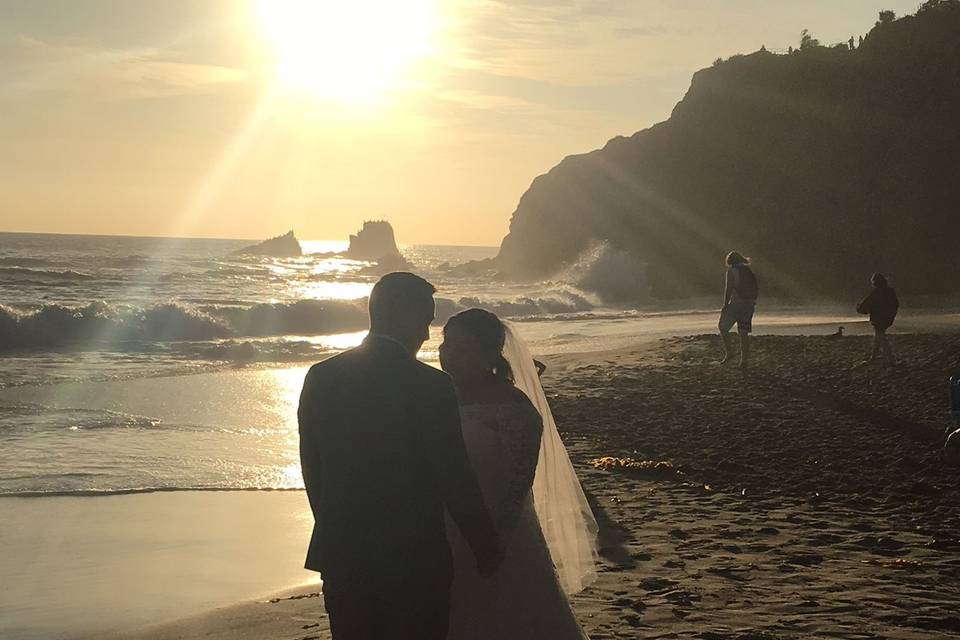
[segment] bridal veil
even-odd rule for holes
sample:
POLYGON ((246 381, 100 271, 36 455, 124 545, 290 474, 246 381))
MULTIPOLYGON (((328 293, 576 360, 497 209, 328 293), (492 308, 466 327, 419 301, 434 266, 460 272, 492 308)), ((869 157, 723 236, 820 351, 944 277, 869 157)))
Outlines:
POLYGON ((557 429, 530 351, 511 323, 504 321, 506 333, 504 356, 512 368, 515 385, 528 396, 542 417, 543 435, 533 487, 535 509, 562 587, 567 594, 577 593, 596 580, 597 546, 598 526, 557 429))

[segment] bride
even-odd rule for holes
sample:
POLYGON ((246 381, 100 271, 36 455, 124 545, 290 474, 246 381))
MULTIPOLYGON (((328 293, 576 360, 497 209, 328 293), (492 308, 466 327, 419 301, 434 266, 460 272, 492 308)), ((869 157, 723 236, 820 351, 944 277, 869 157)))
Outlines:
POLYGON ((505 560, 493 578, 480 578, 470 548, 448 518, 448 531, 454 558, 454 580, 451 592, 450 640, 582 640, 586 638, 572 611, 566 595, 578 592, 595 579, 597 526, 552 417, 531 355, 512 327, 485 310, 471 309, 451 317, 445 326, 440 351, 441 366, 453 379, 460 401, 464 441, 486 502, 504 546, 505 560))

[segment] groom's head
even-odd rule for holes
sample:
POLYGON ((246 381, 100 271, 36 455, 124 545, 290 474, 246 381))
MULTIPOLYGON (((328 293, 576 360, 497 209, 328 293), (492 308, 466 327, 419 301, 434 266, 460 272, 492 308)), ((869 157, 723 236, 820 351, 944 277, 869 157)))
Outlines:
POLYGON ((436 290, 434 286, 419 276, 406 272, 395 272, 383 276, 372 289, 369 299, 370 331, 389 336, 404 344, 411 353, 415 354, 429 337, 429 328, 434 318, 435 310, 433 295, 436 290))

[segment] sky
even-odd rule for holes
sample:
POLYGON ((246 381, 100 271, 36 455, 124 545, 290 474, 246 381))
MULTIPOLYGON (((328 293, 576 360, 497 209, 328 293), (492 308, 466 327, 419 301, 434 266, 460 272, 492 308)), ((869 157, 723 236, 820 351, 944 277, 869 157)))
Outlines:
POLYGON ((264 238, 294 229, 300 239, 343 240, 367 219, 389 219, 401 243, 497 245, 507 231, 511 213, 531 181, 568 155, 600 148, 611 136, 631 134, 665 119, 687 90, 692 74, 719 57, 796 45, 804 27, 826 45, 868 32, 881 8, 914 13, 920 0, 403 0, 0 0, 0 231, 237 238, 264 238))

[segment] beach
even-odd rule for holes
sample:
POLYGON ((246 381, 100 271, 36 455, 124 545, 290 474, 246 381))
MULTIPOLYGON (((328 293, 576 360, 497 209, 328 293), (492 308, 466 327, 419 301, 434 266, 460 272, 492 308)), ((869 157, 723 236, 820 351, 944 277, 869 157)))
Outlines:
MULTIPOLYGON (((436 586, 417 513, 441 517, 437 489, 462 526, 513 540, 496 583, 467 585, 460 553, 453 599, 486 611, 537 613, 537 624, 498 614, 494 640, 560 640, 543 620, 573 629, 565 601, 553 592, 550 608, 524 599, 550 582, 550 563, 522 494, 535 466, 537 415, 506 403, 530 392, 545 418, 544 394, 599 526, 597 577, 568 599, 587 637, 719 640, 932 640, 960 637, 960 289, 949 274, 960 271, 960 125, 960 0, 763 3, 731 12, 729 3, 336 1, 155 2, 14 2, 0 21, 4 209, 0 232, 0 640, 330 640, 321 576, 303 566, 312 537, 332 593, 344 579, 326 556, 349 560, 346 573, 425 573, 413 582, 436 586), (462 408, 464 443, 480 482, 468 482, 449 382, 428 367, 448 370, 462 408), (436 418, 454 430, 430 427, 410 441, 408 427, 436 418), (888 361, 864 362, 875 345, 888 361)), ((547 419, 531 493, 564 585, 570 564, 555 539, 571 540, 564 487, 577 487, 547 419)))
MULTIPOLYGON (((878 365, 850 370, 870 350, 867 336, 759 336, 754 367, 745 372, 715 364, 720 344, 714 335, 671 338, 614 351, 551 357, 546 385, 560 426, 601 525, 601 564, 598 582, 573 598, 575 611, 591 638, 703 638, 707 639, 854 638, 948 638, 959 634, 960 564, 958 471, 941 463, 937 454, 943 430, 949 425, 945 381, 960 366, 960 335, 895 335, 894 346, 903 363, 898 369, 878 365)), ((119 636, 147 640, 202 638, 329 638, 317 585, 307 586, 119 636)))
MULTIPOLYGON (((0 528, 0 570, 17 588, 0 592, 0 637, 35 640, 94 637, 172 621, 243 602, 268 599, 278 592, 317 580, 302 567, 310 520, 299 471, 296 405, 307 362, 209 363, 185 370, 167 368, 162 359, 172 349, 195 349, 195 343, 128 344, 123 352, 99 349, 50 351, 37 358, 30 352, 8 352, 0 398, 0 513, 12 526, 0 528)), ((709 332, 716 321, 715 311, 683 309, 604 313, 514 320, 535 354, 551 364, 545 383, 556 402, 613 392, 650 364, 638 356, 665 338, 709 332), (609 380, 587 376, 592 365, 604 371, 610 358, 628 363, 609 380)), ((865 335, 869 327, 840 308, 819 309, 770 305, 757 316, 767 334, 829 334, 842 322, 850 335, 865 335)), ((952 313, 913 310, 901 320, 905 330, 953 328, 960 324, 952 313)), ((575 435, 595 419, 583 417, 577 402, 565 408, 562 427, 575 435)), ((343 349, 363 339, 363 332, 324 336, 320 340, 343 349)), ((439 327, 435 327, 419 357, 436 366, 439 327)), ((605 440, 587 448, 581 456, 586 461, 616 447, 605 440)))

